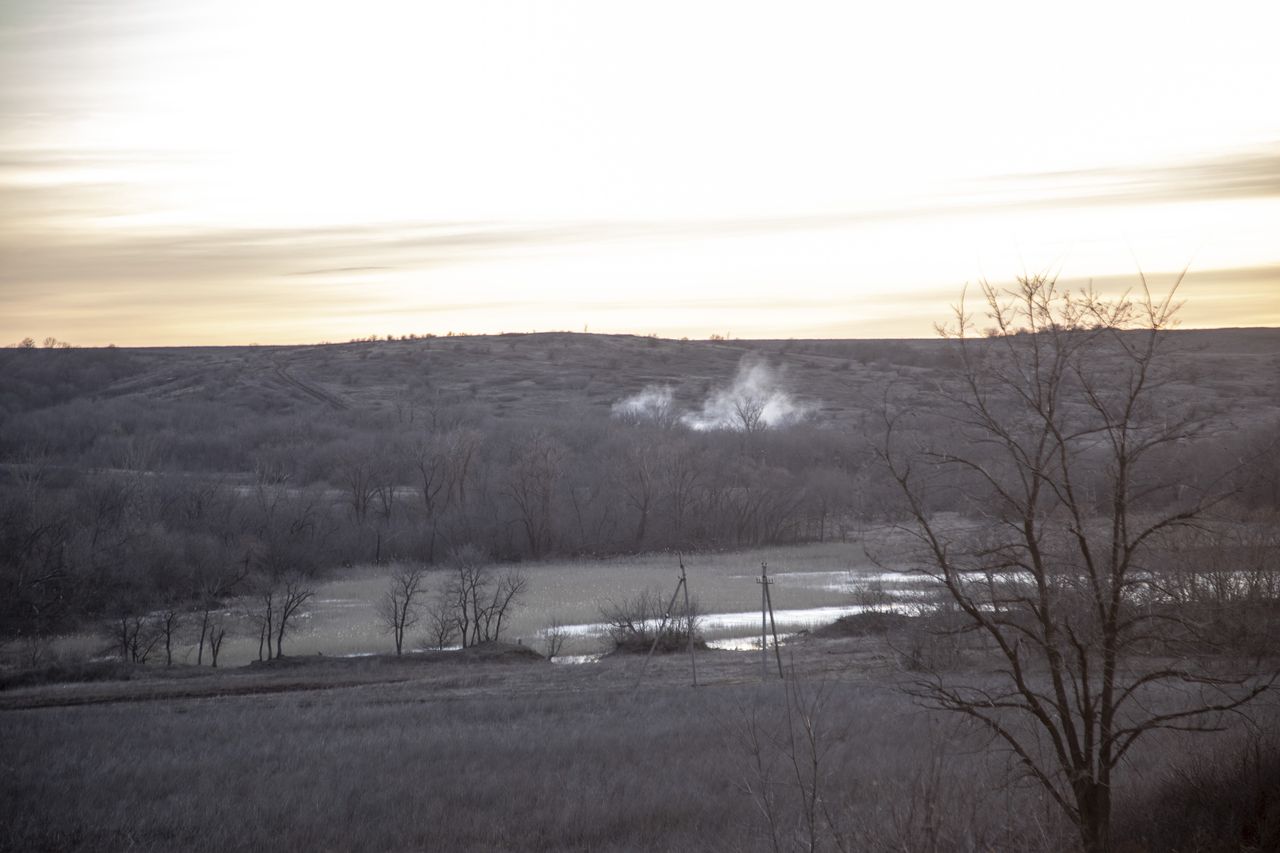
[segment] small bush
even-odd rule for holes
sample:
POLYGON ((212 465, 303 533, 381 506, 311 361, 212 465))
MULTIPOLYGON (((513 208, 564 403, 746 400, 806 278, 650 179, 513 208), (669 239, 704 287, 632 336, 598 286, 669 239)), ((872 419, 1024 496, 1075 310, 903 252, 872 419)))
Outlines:
POLYGON ((696 600, 691 600, 689 610, 685 611, 683 601, 678 601, 671 613, 663 612, 668 602, 659 590, 647 589, 632 597, 618 602, 610 602, 601 608, 600 615, 607 626, 607 633, 616 652, 646 653, 656 645, 657 650, 663 652, 681 651, 687 648, 691 634, 697 647, 705 647, 698 630, 699 610, 696 600))
POLYGON ((111 660, 97 661, 60 661, 44 666, 0 675, 0 690, 48 684, 63 683, 129 680, 147 671, 145 665, 111 660))
POLYGON ((904 614, 888 611, 866 611, 839 617, 835 622, 815 630, 813 635, 821 637, 851 637, 880 636, 905 630, 909 625, 912 618, 904 614))

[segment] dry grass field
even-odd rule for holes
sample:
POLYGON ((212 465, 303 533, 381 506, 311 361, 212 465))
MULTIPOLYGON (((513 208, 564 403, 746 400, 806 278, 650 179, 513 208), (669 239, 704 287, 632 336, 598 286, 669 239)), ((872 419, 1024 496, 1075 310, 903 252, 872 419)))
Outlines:
MULTIPOLYGON (((810 849, 901 850, 1069 850, 1072 836, 1036 788, 1021 785, 1007 753, 953 717, 920 710, 897 687, 910 678, 883 637, 808 641, 787 647, 791 684, 760 681, 756 654, 725 652, 700 653, 697 690, 683 654, 657 658, 642 675, 640 658, 612 658, 595 665, 559 666, 503 654, 448 660, 287 661, 287 665, 166 678, 152 671, 128 682, 14 688, 4 692, 0 729, 4 748, 2 848, 13 850, 733 850, 810 849), (788 735, 788 696, 794 733, 814 732, 813 747, 788 735), (811 830, 806 803, 822 809, 811 830)), ((1143 811, 1169 785, 1192 791, 1224 772, 1240 785, 1239 749, 1248 727, 1240 723, 1184 755, 1175 736, 1124 775, 1118 834, 1145 850, 1143 811)), ((1251 716, 1274 734, 1274 701, 1251 716)), ((1235 850, 1227 839, 1182 849, 1235 850)), ((1274 803, 1257 821, 1276 818, 1274 803)))
MULTIPOLYGON (((388 410, 413 404, 426 408, 437 397, 462 398, 499 417, 561 416, 566 408, 584 407, 606 412, 613 403, 650 385, 671 385, 677 402, 695 407, 711 387, 732 376, 744 355, 762 356, 778 368, 798 398, 817 405, 820 419, 855 426, 876 410, 888 385, 905 390, 908 398, 929 385, 948 358, 943 340, 857 341, 833 340, 771 340, 683 341, 645 337, 554 332, 550 333, 433 338, 292 347, 239 347, 123 350, 139 359, 131 375, 92 393, 95 397, 135 396, 147 400, 217 399, 236 403, 258 398, 267 406, 284 403, 299 410, 388 410)), ((1234 415, 1248 420, 1280 414, 1280 331, 1269 329, 1220 329, 1176 332, 1179 348, 1176 366, 1189 394, 1208 404, 1229 404, 1234 415)))

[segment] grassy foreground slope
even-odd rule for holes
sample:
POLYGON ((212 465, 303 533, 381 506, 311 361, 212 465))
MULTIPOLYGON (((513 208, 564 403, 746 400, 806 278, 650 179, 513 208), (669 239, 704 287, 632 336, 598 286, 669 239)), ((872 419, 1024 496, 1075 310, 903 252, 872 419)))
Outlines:
MULTIPOLYGON (((895 652, 882 638, 804 641, 790 647, 792 728, 787 729, 787 685, 760 682, 757 654, 708 652, 699 658, 700 688, 690 688, 687 658, 659 656, 640 679, 640 659, 607 659, 599 665, 554 666, 538 661, 356 663, 344 668, 304 662, 182 679, 186 689, 206 688, 203 697, 165 697, 174 679, 95 685, 45 686, 8 691, 0 719, 6 766, 0 785, 4 816, 0 846, 7 849, 108 850, 764 850, 808 845, 807 804, 822 803, 816 830, 823 849, 988 849, 1069 850, 1072 836, 1034 786, 1019 784, 1009 756, 954 719, 915 708, 897 686, 911 675, 897 668, 895 652), (69 698, 89 705, 36 707, 69 698)), ((1152 830, 1142 817, 1168 784, 1190 787, 1223 771, 1236 784, 1239 729, 1197 743, 1221 756, 1217 762, 1180 763, 1178 735, 1130 769, 1121 799, 1122 834, 1140 851, 1152 830)), ((1280 827, 1275 808, 1254 815, 1214 843, 1183 849, 1228 850, 1241 832, 1280 827)), ((1275 721, 1275 709, 1258 708, 1254 716, 1266 727, 1275 721)), ((1219 804, 1212 818, 1234 820, 1232 808, 1219 804)))

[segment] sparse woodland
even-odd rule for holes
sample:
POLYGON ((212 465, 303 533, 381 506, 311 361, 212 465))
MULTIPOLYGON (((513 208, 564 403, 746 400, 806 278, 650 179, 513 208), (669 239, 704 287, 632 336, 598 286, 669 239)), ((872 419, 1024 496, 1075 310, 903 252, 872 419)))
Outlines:
MULTIPOLYGON (((1073 301, 1038 279, 1008 290, 996 290, 943 341, 696 342, 565 334, 360 342, 304 348, 142 350, 21 347, 0 351, 0 638, 26 658, 10 668, 39 665, 42 636, 94 627, 113 656, 133 664, 173 662, 176 645, 196 646, 195 664, 216 667, 227 631, 251 631, 262 660, 288 657, 290 632, 320 583, 354 566, 387 565, 388 586, 377 611, 398 656, 422 636, 472 652, 500 636, 528 582, 521 565, 548 558, 777 546, 853 538, 870 523, 902 526, 920 547, 911 559, 944 593, 929 616, 886 621, 852 643, 870 660, 895 662, 879 692, 851 694, 823 656, 800 656, 782 693, 701 692, 686 706, 666 681, 653 718, 638 714, 630 745, 610 745, 599 714, 622 714, 614 694, 510 694, 484 676, 447 676, 439 688, 505 733, 492 742, 479 730, 454 733, 478 756, 507 743, 514 772, 535 776, 547 756, 570 750, 589 776, 642 747, 686 773, 650 768, 660 783, 639 793, 609 781, 610 797, 637 797, 622 811, 560 815, 539 796, 520 794, 541 816, 526 825, 448 823, 453 848, 670 849, 700 840, 697 816, 656 800, 667 787, 690 800, 720 779, 731 793, 707 799, 708 819, 742 821, 720 839, 727 849, 1149 849, 1222 850, 1201 837, 1225 815, 1252 808, 1223 838, 1280 839, 1274 710, 1252 710, 1275 676, 1280 577, 1280 331, 1172 332, 1173 304, 1073 301), (1223 755, 1244 756, 1165 784, 1166 765, 1140 774, 1146 744, 1193 744, 1193 730, 1230 731, 1223 755), (1138 819, 1165 792, 1192 801, 1220 778, 1255 799, 1160 826, 1138 819), (533 740, 524 714, 566 713, 584 738, 559 727, 536 755, 502 739, 533 740), (957 792, 974 773, 1011 788, 1002 805, 957 792), (225 604, 235 599, 246 612, 228 620, 225 604)), ((651 647, 647 625, 665 604, 656 591, 604 614, 619 646, 651 647)), ((364 732, 341 748, 419 750, 387 734, 385 714, 342 701, 364 732)), ((439 839, 395 822, 386 803, 370 806, 369 837, 392 846, 420 846, 439 839)), ((122 836, 62 837, 25 823, 12 837, 59 847, 121 846, 122 836)), ((440 765, 454 794, 482 797, 496 782, 446 757, 440 765)), ((234 722, 207 719, 201 736, 215 737, 234 722)), ((368 767, 352 778, 374 780, 387 768, 368 767)), ((670 650, 689 647, 677 625, 670 650)))
MULTIPOLYGON (((349 565, 404 561, 437 566, 455 548, 472 545, 496 562, 672 549, 714 549, 844 538, 862 521, 899 518, 906 504, 875 458, 885 394, 915 402, 959 375, 959 353, 946 342, 776 342, 725 349, 723 344, 551 335, 370 342, 277 352, 268 349, 152 351, 23 348, 0 351, 1 628, 8 637, 58 630, 82 619, 118 620, 163 609, 199 612, 208 601, 230 594, 268 594, 291 578, 315 578, 349 565), (692 428, 670 410, 673 405, 694 413, 719 393, 730 412, 717 428, 692 428), (743 357, 772 366, 774 388, 734 390, 743 357), (799 414, 777 427, 760 422, 760 409, 774 393, 784 393, 799 414), (618 402, 663 384, 676 390, 664 406, 619 410, 618 402)), ((1178 397, 1212 428, 1175 447, 1161 448, 1187 489, 1228 486, 1228 510, 1241 516, 1280 507, 1280 453, 1277 449, 1276 340, 1246 332, 1234 360, 1188 338, 1178 397)), ((962 494, 975 473, 955 469, 920 496, 924 510, 971 513, 976 509, 962 494)), ((909 430, 924 444, 952 428, 936 410, 920 405, 909 430)), ((1080 487, 1096 495, 1104 476, 1099 470, 1080 487)))

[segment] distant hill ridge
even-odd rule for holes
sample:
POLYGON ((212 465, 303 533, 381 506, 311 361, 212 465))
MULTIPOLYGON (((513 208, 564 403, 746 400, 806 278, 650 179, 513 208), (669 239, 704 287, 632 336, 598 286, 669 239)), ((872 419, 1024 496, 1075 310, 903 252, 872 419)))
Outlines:
MULTIPOLYGON (((573 408, 605 409, 648 386, 669 386, 680 405, 695 406, 715 387, 731 380, 744 358, 768 365, 793 396, 814 406, 819 419, 850 421, 879 402, 890 383, 905 391, 942 374, 955 361, 953 350, 941 339, 791 340, 739 340, 687 341, 629 335, 551 332, 541 333, 439 337, 293 346, 176 347, 0 351, 0 413, 17 413, 78 399, 129 398, 152 401, 203 400, 261 411, 385 410, 416 419, 435 406, 467 404, 496 417, 560 417, 573 408)), ((1192 393, 1258 414, 1280 411, 1280 328, 1175 330, 1178 375, 1192 393)))

